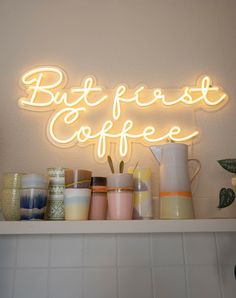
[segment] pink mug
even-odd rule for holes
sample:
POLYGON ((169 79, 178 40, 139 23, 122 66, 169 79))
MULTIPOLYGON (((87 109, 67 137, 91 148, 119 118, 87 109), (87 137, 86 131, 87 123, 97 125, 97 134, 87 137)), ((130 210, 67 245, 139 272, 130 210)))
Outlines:
POLYGON ((126 173, 122 173, 118 174, 113 174, 107 177, 107 188, 108 192, 107 194, 108 198, 108 202, 109 218, 112 220, 131 220, 132 218, 134 202, 133 189, 133 175, 126 173))

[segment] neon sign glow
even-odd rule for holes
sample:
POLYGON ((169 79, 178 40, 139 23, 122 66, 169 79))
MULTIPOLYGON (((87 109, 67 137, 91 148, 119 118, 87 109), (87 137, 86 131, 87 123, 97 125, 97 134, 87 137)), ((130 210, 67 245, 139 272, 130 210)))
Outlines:
POLYGON ((21 81, 22 86, 27 95, 18 99, 19 106, 23 109, 34 111, 54 111, 49 119, 47 129, 47 134, 50 141, 57 146, 62 147, 69 147, 77 144, 95 144, 96 148, 95 153, 97 158, 101 159, 109 153, 109 146, 112 141, 119 145, 119 153, 123 158, 128 155, 132 143, 137 142, 148 145, 168 140, 179 142, 190 140, 198 135, 199 131, 195 130, 190 133, 184 133, 179 126, 172 126, 164 133, 160 134, 155 127, 149 125, 138 131, 132 119, 125 119, 125 110, 128 105, 135 105, 136 108, 141 109, 147 113, 147 110, 157 110, 162 106, 172 108, 181 105, 186 108, 190 106, 206 109, 218 107, 226 103, 227 99, 227 95, 218 87, 213 85, 209 76, 204 76, 199 79, 197 86, 193 87, 186 87, 180 90, 180 96, 173 98, 167 98, 166 94, 160 88, 149 89, 142 85, 134 89, 129 89, 126 85, 121 84, 110 90, 106 90, 96 84, 96 79, 92 76, 88 76, 84 78, 79 86, 66 89, 67 78, 65 73, 61 68, 47 66, 33 69, 22 76, 21 81), (102 116, 105 120, 100 127, 94 128, 86 124, 81 123, 81 119, 86 116, 89 111, 99 108, 102 107, 103 111, 102 116), (108 118, 104 117, 107 107, 111 107, 111 114, 108 118), (61 127, 68 129, 68 132, 62 135, 60 132, 61 127))

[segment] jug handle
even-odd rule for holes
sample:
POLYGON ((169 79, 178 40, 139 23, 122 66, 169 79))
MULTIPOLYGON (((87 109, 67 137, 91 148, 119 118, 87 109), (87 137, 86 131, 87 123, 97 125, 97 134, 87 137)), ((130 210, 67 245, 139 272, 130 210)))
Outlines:
POLYGON ((199 165, 198 166, 197 168, 190 179, 191 184, 192 182, 200 171, 201 169, 201 164, 199 160, 197 159, 188 159, 188 162, 194 161, 195 162, 199 165))

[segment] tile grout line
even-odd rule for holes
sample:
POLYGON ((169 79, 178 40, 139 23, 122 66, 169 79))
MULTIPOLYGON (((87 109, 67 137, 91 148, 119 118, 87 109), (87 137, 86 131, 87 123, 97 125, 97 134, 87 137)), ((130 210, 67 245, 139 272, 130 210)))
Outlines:
POLYGON ((158 298, 154 284, 155 284, 154 282, 153 263, 154 265, 153 258, 153 235, 152 232, 149 236, 148 234, 149 240, 149 262, 150 266, 151 280, 151 293, 153 298, 158 298))
POLYGON ((81 297, 84 298, 85 296, 85 269, 86 271, 85 265, 86 261, 85 263, 85 244, 86 238, 85 240, 86 235, 82 235, 82 266, 81 271, 82 269, 81 276, 82 285, 81 290, 81 297))
POLYGON ((47 298, 50 298, 50 292, 49 294, 50 289, 51 273, 50 275, 51 271, 51 263, 52 247, 52 235, 49 235, 48 244, 48 261, 47 278, 47 285, 46 289, 47 293, 47 298))
POLYGON ((214 239, 216 250, 217 263, 218 279, 219 277, 220 292, 221 298, 224 298, 223 283, 222 276, 222 272, 220 264, 219 251, 218 235, 215 232, 214 234, 214 239))
POLYGON ((12 288, 12 298, 16 297, 15 296, 15 289, 16 273, 17 264, 18 248, 18 240, 19 236, 15 236, 16 240, 16 249, 14 259, 15 257, 14 262, 14 269, 13 273, 12 288))
POLYGON ((119 281, 119 272, 118 265, 119 261, 118 250, 118 246, 119 238, 118 240, 119 235, 120 234, 116 235, 115 236, 115 244, 116 242, 115 248, 116 264, 116 268, 115 266, 116 270, 116 298, 119 298, 120 297, 119 284, 120 286, 119 281))
POLYGON ((185 237, 185 233, 182 233, 181 237, 182 241, 183 260, 184 269, 185 279, 185 291, 188 298, 190 298, 189 282, 188 275, 188 267, 186 257, 186 248, 185 237))

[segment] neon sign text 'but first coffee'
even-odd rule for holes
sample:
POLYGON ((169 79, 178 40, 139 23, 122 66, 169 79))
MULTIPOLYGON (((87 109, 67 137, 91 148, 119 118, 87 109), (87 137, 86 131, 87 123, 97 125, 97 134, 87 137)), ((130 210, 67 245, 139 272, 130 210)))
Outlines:
POLYGON ((21 80, 22 84, 27 96, 20 98, 18 102, 20 107, 27 110, 38 111, 54 111, 51 116, 48 122, 47 133, 50 141, 57 146, 66 147, 72 146, 76 144, 95 144, 96 149, 95 152, 98 158, 102 158, 108 154, 110 142, 116 142, 119 146, 119 152, 122 157, 126 157, 133 142, 138 142, 148 145, 168 140, 179 142, 190 140, 200 133, 197 129, 186 135, 179 126, 172 126, 162 136, 154 126, 147 126, 138 131, 132 119, 125 119, 125 109, 127 105, 133 104, 138 108, 142 108, 145 113, 149 110, 158 109, 159 105, 169 107, 173 107, 178 105, 191 106, 200 106, 207 109, 226 103, 227 95, 216 86, 212 86, 212 82, 209 76, 203 76, 199 81, 196 87, 186 87, 181 90, 181 95, 175 98, 168 99, 163 91, 159 88, 149 89, 142 85, 132 90, 128 88, 125 84, 121 84, 110 90, 106 90, 96 84, 96 79, 92 76, 85 77, 79 86, 65 89, 67 79, 64 71, 57 67, 47 67, 36 68, 24 74, 21 80), (88 125, 81 124, 81 116, 98 107, 111 107, 111 114, 109 118, 105 120, 99 128, 93 129, 88 125), (60 135, 57 128, 62 124, 69 129, 65 136, 60 135), (144 95, 148 92, 148 96, 144 95))

